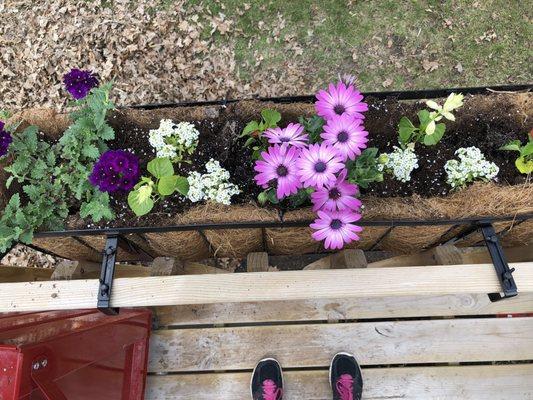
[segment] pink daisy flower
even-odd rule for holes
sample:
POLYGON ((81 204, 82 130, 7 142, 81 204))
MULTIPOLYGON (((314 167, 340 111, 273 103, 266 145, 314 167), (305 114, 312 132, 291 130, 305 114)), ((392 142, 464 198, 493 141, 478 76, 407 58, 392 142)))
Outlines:
POLYGON ((311 145, 307 148, 301 150, 300 157, 297 163, 298 173, 300 180, 305 187, 312 187, 319 188, 335 182, 336 178, 335 174, 342 170, 345 166, 341 155, 332 147, 324 143, 320 144, 315 144, 311 145))
POLYGON ((304 128, 301 124, 295 123, 290 123, 284 128, 271 128, 266 131, 263 135, 268 138, 269 143, 274 144, 286 144, 301 148, 305 147, 308 142, 308 135, 304 133, 304 128))
POLYGON ((348 159, 354 160, 357 156, 361 154, 361 150, 367 147, 368 137, 368 132, 363 129, 362 120, 344 113, 343 115, 336 115, 329 119, 323 129, 324 130, 321 136, 324 140, 324 142, 334 147, 343 156, 344 162, 348 159))
POLYGON ((326 211, 349 210, 358 211, 362 205, 361 201, 354 197, 358 192, 358 186, 346 181, 346 170, 344 170, 333 184, 327 184, 322 188, 317 189, 310 195, 313 203, 313 211, 323 210, 326 211))
POLYGON ((351 85, 347 86, 342 82, 338 82, 336 86, 334 84, 330 83, 328 87, 328 91, 321 90, 316 94, 317 102, 315 102, 315 107, 318 115, 328 119, 336 115, 342 115, 346 114, 352 116, 364 119, 364 115, 362 113, 368 110, 368 105, 362 101, 363 99, 363 95, 351 85))
POLYGON ((309 227, 317 231, 312 234, 313 239, 319 241, 324 240, 324 247, 327 249, 342 249, 345 244, 359 240, 357 233, 362 231, 362 227, 352 224, 361 218, 360 213, 355 213, 349 210, 342 211, 317 211, 318 217, 309 227))
POLYGON ((277 186, 276 193, 277 198, 281 199, 286 196, 296 193, 301 186, 297 172, 296 163, 300 151, 297 147, 276 145, 269 147, 267 151, 261 153, 261 160, 256 161, 254 168, 258 173, 255 177, 257 184, 267 189, 274 180, 277 186))

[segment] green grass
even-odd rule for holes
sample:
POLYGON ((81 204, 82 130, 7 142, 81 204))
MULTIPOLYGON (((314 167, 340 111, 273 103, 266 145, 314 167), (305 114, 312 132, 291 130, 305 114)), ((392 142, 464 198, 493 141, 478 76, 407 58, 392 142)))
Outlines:
MULTIPOLYGON (((242 0, 193 0, 188 2, 189 6, 200 5, 214 14, 221 12, 235 21, 236 34, 213 37, 215 43, 224 47, 230 41, 234 44, 236 60, 240 77, 248 81, 256 74, 267 71, 274 74, 283 72, 288 62, 301 68, 308 87, 316 87, 337 76, 338 72, 358 75, 363 90, 384 90, 383 81, 392 80, 386 89, 397 89, 487 85, 529 82, 532 74, 531 60, 533 53, 529 38, 533 37, 533 27, 531 23, 531 1, 472 0, 438 1, 359 0, 347 1, 325 0, 292 0, 248 1, 250 8, 245 11, 242 0), (438 68, 432 71, 424 70, 423 62, 438 62, 438 68), (295 42, 304 50, 301 55, 287 47, 295 42), (256 59, 260 54, 264 59, 255 67, 256 59), (280 30, 280 16, 285 26, 280 30), (462 68, 461 74, 457 69, 458 63, 462 68), (278 28, 279 34, 272 34, 278 28)), ((160 8, 169 7, 173 0, 160 0, 160 8)))

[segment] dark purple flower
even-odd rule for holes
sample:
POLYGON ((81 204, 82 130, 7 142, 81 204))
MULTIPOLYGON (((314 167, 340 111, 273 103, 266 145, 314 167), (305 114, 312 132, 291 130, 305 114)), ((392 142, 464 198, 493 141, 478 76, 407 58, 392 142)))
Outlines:
POLYGON ((101 192, 114 192, 121 191, 126 192, 131 190, 139 180, 140 173, 138 160, 136 156, 128 151, 120 150, 108 150, 100 156, 99 160, 94 165, 93 170, 89 178, 89 182, 94 186, 98 187, 101 192))
POLYGON ((12 137, 10 133, 5 130, 4 129, 4 122, 0 121, 0 157, 2 157, 6 155, 8 151, 8 148, 12 141, 12 137))
POLYGON ((71 69, 71 71, 64 75, 63 80, 65 86, 68 92, 77 100, 82 99, 87 96, 91 89, 97 86, 99 82, 95 74, 87 70, 71 69))

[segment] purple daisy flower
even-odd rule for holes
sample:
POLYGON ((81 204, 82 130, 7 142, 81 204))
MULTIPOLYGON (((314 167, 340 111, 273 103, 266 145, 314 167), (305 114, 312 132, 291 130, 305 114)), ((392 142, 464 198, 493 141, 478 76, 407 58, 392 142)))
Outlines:
POLYGON ((109 193, 120 191, 126 192, 131 190, 139 180, 140 172, 138 158, 133 154, 123 150, 108 150, 100 156, 100 158, 94 165, 93 170, 89 178, 89 182, 94 186, 98 187, 100 191, 109 193))
POLYGON ((334 147, 343 156, 344 162, 348 159, 354 160, 357 156, 361 154, 361 150, 367 147, 368 137, 368 132, 364 130, 361 119, 346 114, 340 115, 341 116, 336 115, 329 119, 323 129, 325 131, 320 135, 324 140, 324 142, 334 147))
POLYGON ((313 203, 313 211, 323 210, 326 211, 335 211, 348 210, 359 211, 361 205, 361 201, 354 197, 358 192, 358 186, 346 181, 346 170, 343 170, 337 179, 333 184, 327 184, 322 188, 317 189, 310 195, 313 203))
POLYGON ((268 138, 269 143, 274 144, 286 144, 301 148, 305 147, 308 142, 308 135, 304 133, 304 128, 301 124, 295 123, 290 123, 284 128, 271 128, 266 131, 263 135, 268 138))
POLYGON ((319 241, 324 240, 324 247, 327 249, 342 249, 345 244, 359 240, 357 233, 362 231, 362 227, 352 224, 361 218, 360 213, 355 213, 349 210, 342 211, 318 211, 318 218, 309 226, 313 229, 317 231, 312 234, 313 239, 319 241))
POLYGON ((298 175, 304 187, 311 187, 320 188, 327 184, 333 184, 336 180, 335 174, 342 170, 345 166, 341 155, 332 147, 324 143, 320 144, 314 144, 305 149, 301 149, 300 157, 297 163, 298 171, 298 175))
POLYGON ((0 121, 0 157, 1 157, 5 156, 8 152, 9 145, 12 143, 12 138, 11 134, 4 129, 4 122, 0 121))
POLYGON ((71 71, 63 76, 63 80, 65 87, 70 94, 77 100, 82 99, 87 96, 91 89, 99 85, 99 81, 96 75, 90 71, 87 70, 71 69, 71 71))
POLYGON ((343 115, 345 114, 364 119, 364 115, 362 113, 368 110, 368 105, 362 101, 364 96, 352 85, 347 86, 342 82, 338 82, 336 86, 334 84, 330 83, 328 87, 328 91, 321 90, 316 94, 317 102, 315 102, 315 107, 318 115, 328 119, 336 115, 343 115))
POLYGON ((256 183, 264 188, 268 188, 274 181, 277 186, 276 195, 278 199, 297 193, 298 190, 301 186, 297 173, 296 162, 298 158, 300 150, 295 147, 274 145, 276 146, 269 147, 267 151, 261 153, 261 160, 257 160, 254 168, 258 173, 255 177, 256 183))

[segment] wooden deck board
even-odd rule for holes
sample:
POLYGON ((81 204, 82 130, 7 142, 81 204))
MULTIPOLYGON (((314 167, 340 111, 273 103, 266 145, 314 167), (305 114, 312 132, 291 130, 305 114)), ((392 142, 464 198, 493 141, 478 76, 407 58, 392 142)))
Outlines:
POLYGON ((293 321, 351 320, 357 319, 394 318, 446 316, 483 315, 518 313, 533 313, 533 293, 523 293, 516 297, 497 302, 491 302, 486 294, 473 294, 430 296, 407 296, 343 299, 333 299, 239 303, 225 303, 201 305, 170 306, 156 307, 154 311, 159 326, 255 323, 293 321))
MULTIPOLYGON (((533 398, 533 364, 520 365, 417 367, 363 369, 364 385, 363 399, 368 400, 484 400, 524 400, 533 398)), ((206 400, 217 399, 246 400, 250 398, 249 389, 250 373, 215 373, 211 374, 199 374, 156 376, 149 376, 147 383, 146 400, 206 400)), ((327 370, 321 371, 295 371, 285 372, 285 383, 284 400, 330 400, 331 396, 327 370)))
POLYGON ((362 365, 425 363, 439 363, 473 361, 533 360, 533 318, 515 318, 449 319, 328 324, 306 324, 217 328, 162 330, 153 333, 150 348, 149 372, 174 371, 206 371, 252 369, 258 360, 267 356, 276 357, 284 366, 294 368, 327 366, 332 356, 339 351, 346 351, 355 355, 362 365))
MULTIPOLYGON (((218 274, 162 277, 122 278, 114 280, 111 307, 122 307, 241 302, 338 298, 373 297, 412 295, 438 295, 471 293, 475 294, 496 292, 501 289, 492 264, 463 265, 426 267, 408 267, 388 268, 385 274, 369 269, 319 270, 303 271, 263 272, 240 274, 218 274)), ((9 283, 0 284, 0 312, 94 308, 96 303, 96 296, 99 285, 98 280, 9 283)), ((516 269, 514 276, 520 291, 524 293, 533 292, 533 262, 510 264, 516 269)))

